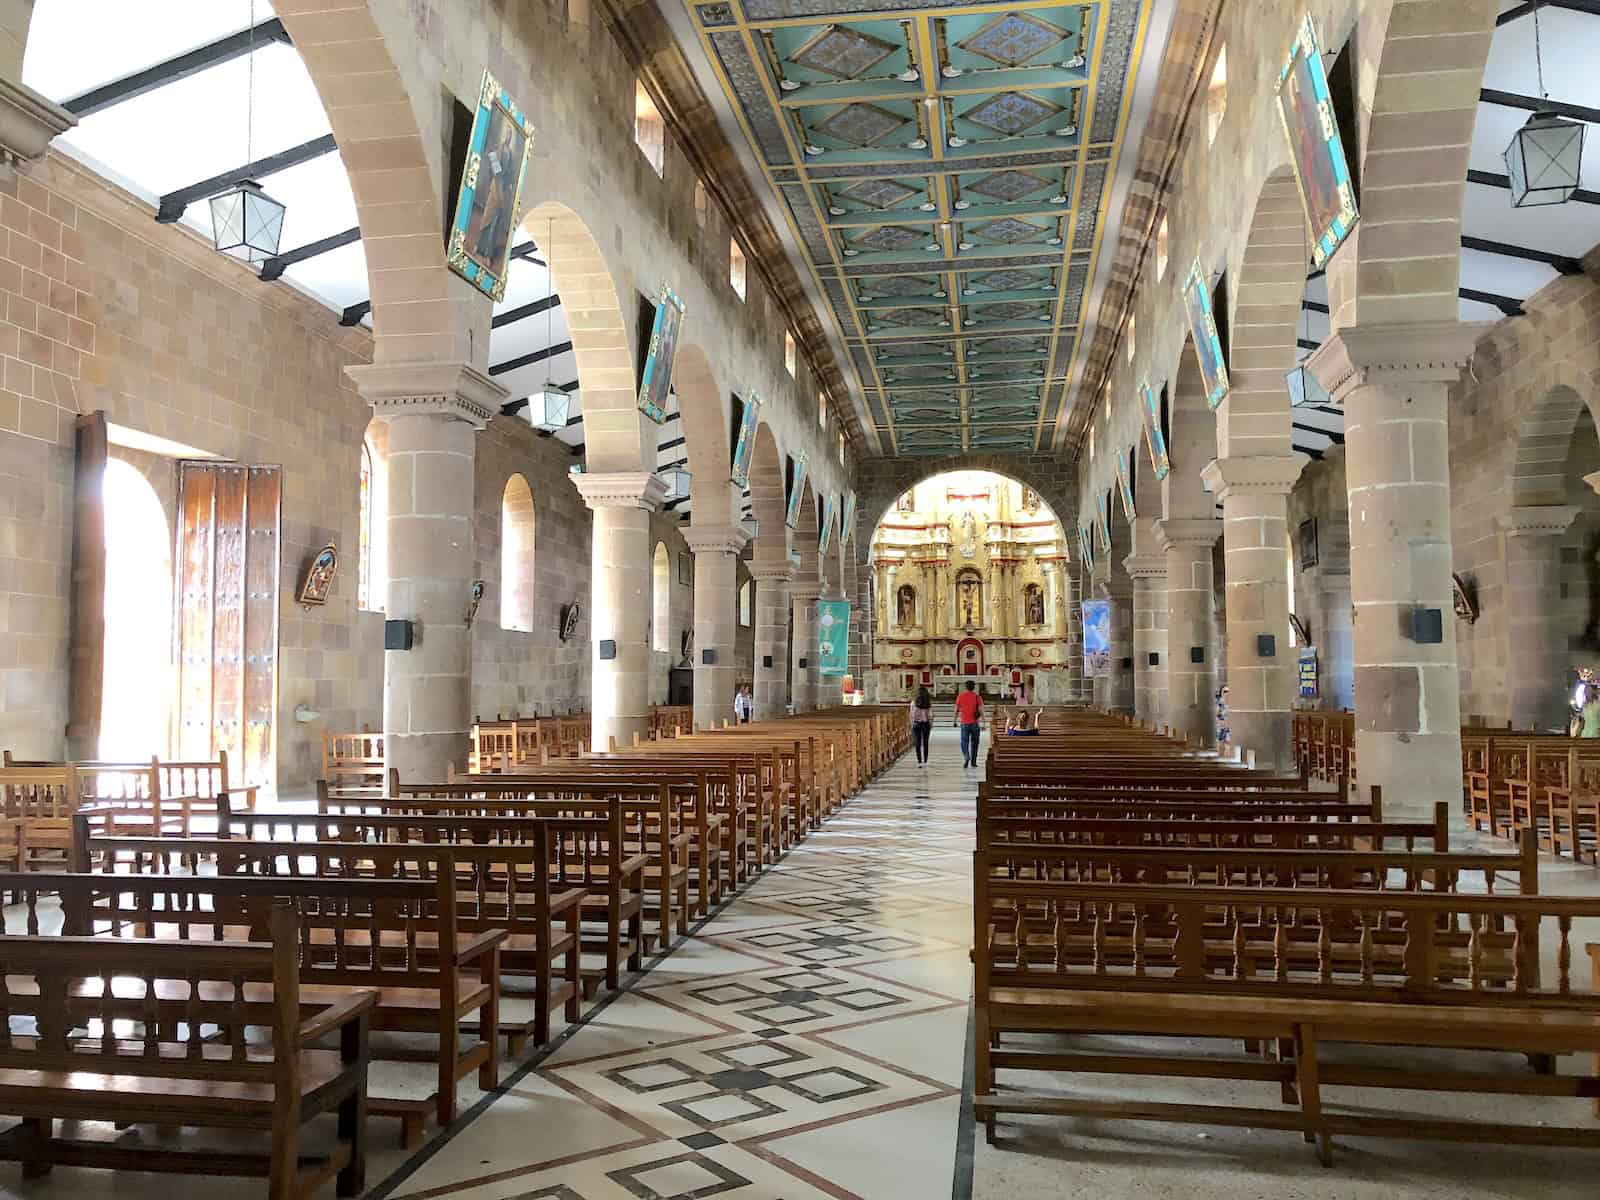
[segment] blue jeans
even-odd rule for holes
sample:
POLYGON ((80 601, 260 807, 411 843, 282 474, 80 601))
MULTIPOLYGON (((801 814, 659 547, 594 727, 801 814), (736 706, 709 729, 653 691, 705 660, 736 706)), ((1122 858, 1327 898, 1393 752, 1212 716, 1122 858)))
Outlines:
POLYGON ((961 748, 965 765, 976 766, 981 730, 980 723, 963 723, 960 727, 961 748))

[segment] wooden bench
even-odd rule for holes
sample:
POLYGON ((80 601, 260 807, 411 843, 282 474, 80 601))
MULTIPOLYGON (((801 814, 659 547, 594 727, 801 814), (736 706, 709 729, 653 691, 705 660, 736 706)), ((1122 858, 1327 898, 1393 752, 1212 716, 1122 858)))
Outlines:
POLYGON ((23 1163, 23 1179, 38 1179, 57 1165, 230 1176, 266 1176, 270 1200, 302 1200, 333 1179, 340 1196, 359 1196, 365 1189, 368 1023, 378 997, 371 991, 344 992, 330 1005, 309 1004, 299 989, 297 951, 301 938, 292 907, 283 901, 270 907, 263 943, 193 944, 130 939, 18 936, 0 937, 0 975, 4 976, 7 1029, 0 1037, 0 1111, 22 1121, 0 1138, 0 1158, 23 1163), (215 1152, 145 1145, 130 1135, 112 1141, 56 1136, 56 1120, 170 1127, 188 1126, 260 1132, 270 1139, 270 1153, 215 1152), (304 1126, 325 1113, 337 1116, 337 1141, 331 1155, 314 1159, 300 1153, 304 1126), (250 988, 265 989, 272 999, 262 1007, 244 1002, 250 988), (251 1025, 268 1030, 270 1042, 247 1036, 251 1025), (128 1034, 108 1038, 106 1031, 126 1021, 128 1034), (336 1035, 338 1050, 317 1049, 316 1044, 336 1035))
POLYGON ((63 865, 72 847, 72 820, 81 803, 81 785, 75 766, 67 765, 23 765, 0 767, 0 858, 14 862, 19 871, 57 868, 63 865))
POLYGON ((1322 890, 1148 886, 997 879, 987 851, 975 854, 976 1112, 992 1142, 1001 1113, 1022 1113, 1231 1125, 1301 1132, 1329 1164, 1335 1135, 1437 1138, 1470 1142, 1594 1147, 1595 1128, 1414 1117, 1395 1112, 1327 1112, 1322 1105, 1328 1088, 1385 1088, 1547 1097, 1600 1096, 1600 1074, 1519 1073, 1488 1064, 1472 1072, 1328 1062, 1321 1050, 1328 1043, 1517 1052, 1542 1065, 1568 1052, 1600 1053, 1600 994, 1577 990, 1570 968, 1572 922, 1600 920, 1600 899, 1322 890), (1002 1088, 996 1077, 1013 1070, 1255 1081, 1278 1086, 1279 1107, 1083 1098, 1002 1088), (1112 1049, 1022 1043, 1015 1036, 1040 1033, 1265 1041, 1278 1047, 1277 1061, 1169 1051, 1147 1040, 1112 1049), (1539 939, 1547 929, 1557 949, 1557 977, 1547 984, 1540 978, 1539 939))
MULTIPOLYGON (((236 839, 89 838, 86 825, 80 825, 79 861, 157 866, 145 875, 172 889, 212 888, 212 896, 239 883, 274 896, 314 896, 318 902, 300 906, 300 979, 303 988, 377 988, 379 995, 373 1028, 385 1032, 430 1034, 436 1039, 437 1085, 427 1098, 373 1097, 371 1112, 400 1119, 404 1145, 416 1145, 430 1110, 442 1127, 455 1118, 459 1079, 476 1072, 485 1091, 498 1084, 499 951, 508 934, 503 927, 472 931, 459 920, 453 860, 446 847, 349 845, 315 842, 248 842, 236 839), (216 858, 217 877, 174 876, 159 869, 187 853, 216 858), (478 1044, 461 1050, 460 1026, 477 1013, 478 1044)), ((207 918, 179 924, 175 936, 188 941, 229 923, 207 918)), ((136 877, 107 870, 93 877, 120 881, 136 877)))
POLYGON ((323 738, 321 779, 333 795, 349 799, 383 795, 386 779, 384 734, 367 731, 357 733, 325 733, 323 738))

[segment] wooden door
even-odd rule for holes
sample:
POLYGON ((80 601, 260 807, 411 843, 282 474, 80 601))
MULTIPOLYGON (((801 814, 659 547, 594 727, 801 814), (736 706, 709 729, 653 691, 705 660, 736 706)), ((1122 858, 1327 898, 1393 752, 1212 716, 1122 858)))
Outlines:
POLYGON ((108 453, 107 427, 103 411, 80 415, 75 422, 74 524, 71 567, 69 705, 66 735, 68 759, 80 760, 98 758, 104 682, 105 592, 106 555, 103 489, 108 453))
POLYGON ((178 607, 177 753, 185 760, 209 760, 226 750, 235 782, 274 783, 281 468, 187 461, 179 464, 178 607))

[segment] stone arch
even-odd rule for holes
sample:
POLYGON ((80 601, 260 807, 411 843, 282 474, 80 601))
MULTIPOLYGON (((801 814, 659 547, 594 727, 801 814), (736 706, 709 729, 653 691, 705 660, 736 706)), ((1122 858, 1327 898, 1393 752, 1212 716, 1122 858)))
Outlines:
POLYGON ((1376 65, 1361 90, 1366 129, 1361 150, 1361 218, 1351 242, 1328 263, 1332 328, 1457 321, 1461 210, 1482 78, 1499 7, 1493 0, 1433 0, 1427 3, 1395 3, 1378 29, 1362 21, 1363 57, 1376 65))
POLYGON ((652 583, 651 630, 650 649, 657 654, 669 654, 673 651, 672 638, 672 588, 673 584, 672 559, 664 541, 656 541, 652 556, 652 583))
POLYGON ((639 412, 637 377, 631 331, 635 323, 632 308, 624 309, 617 283, 589 226, 570 207, 549 199, 528 211, 521 226, 545 255, 555 292, 560 296, 576 360, 583 411, 586 466, 589 473, 654 471, 658 427, 639 412))
POLYGON ((1546 389, 1520 419, 1513 455, 1510 502, 1512 506, 1557 505, 1565 502, 1566 461, 1573 435, 1587 407, 1582 396, 1569 385, 1557 384, 1546 389))
POLYGON ((1309 253, 1307 222, 1292 168, 1284 163, 1268 174, 1257 198, 1246 241, 1231 314, 1218 314, 1218 319, 1228 318, 1230 391, 1216 412, 1216 457, 1290 454, 1292 450, 1290 411, 1285 375, 1294 368, 1309 253))
POLYGON ((819 548, 819 527, 818 498, 808 475, 804 483, 804 493, 801 499, 792 544, 798 552, 799 559, 796 584, 815 586, 822 582, 819 548))
POLYGON ((1191 335, 1186 333, 1170 391, 1168 448, 1171 470, 1162 484, 1160 514, 1164 519, 1183 518, 1208 518, 1215 515, 1214 500, 1204 487, 1200 473, 1213 456, 1215 448, 1215 419, 1209 408, 1197 353, 1191 335))
POLYGON ((788 532, 785 522, 786 506, 784 461, 771 427, 764 421, 758 425, 749 478, 753 513, 759 525, 753 557, 765 562, 786 562, 788 558, 788 532))
POLYGON ((729 394, 719 381, 704 348, 693 342, 681 344, 675 359, 673 383, 678 399, 681 430, 692 477, 691 489, 694 519, 699 525, 728 524, 736 518, 741 496, 728 477, 731 460, 729 394))
POLYGON ((407 84, 392 55, 377 9, 399 9, 395 5, 351 4, 349 0, 302 0, 278 13, 302 58, 325 109, 354 194, 369 278, 374 362, 469 362, 481 369, 487 363, 489 303, 448 269, 438 201, 443 189, 442 152, 432 155, 407 84))

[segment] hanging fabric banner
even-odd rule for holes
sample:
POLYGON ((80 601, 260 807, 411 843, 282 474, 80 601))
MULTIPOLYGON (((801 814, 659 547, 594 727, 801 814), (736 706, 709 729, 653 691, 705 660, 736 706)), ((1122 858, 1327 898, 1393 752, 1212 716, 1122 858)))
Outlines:
POLYGON ((818 654, 820 675, 826 677, 844 676, 848 670, 848 638, 850 611, 850 603, 845 600, 818 600, 818 654))

